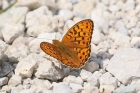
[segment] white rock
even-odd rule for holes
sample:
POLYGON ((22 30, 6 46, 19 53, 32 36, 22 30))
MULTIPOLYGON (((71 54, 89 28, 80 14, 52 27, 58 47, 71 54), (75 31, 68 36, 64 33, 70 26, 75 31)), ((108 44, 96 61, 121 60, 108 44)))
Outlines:
POLYGON ((66 1, 64 0, 59 0, 58 2, 57 0, 57 5, 58 9, 63 9, 72 10, 73 7, 71 2, 67 0, 66 1))
POLYGON ((44 58, 43 58, 40 56, 34 53, 32 53, 30 54, 25 58, 20 61, 17 66, 15 70, 15 74, 20 76, 23 77, 31 77, 34 70, 34 67, 35 69, 37 65, 37 61, 39 65, 39 62, 42 62, 46 59, 44 58))
POLYGON ((24 89, 17 87, 12 87, 11 89, 11 93, 18 93, 22 90, 24 89))
POLYGON ((82 81, 81 77, 77 77, 77 78, 74 76, 69 75, 69 76, 64 78, 63 81, 64 82, 68 83, 66 84, 74 83, 82 85, 83 83, 83 79, 82 81))
POLYGON ((138 72, 139 72, 139 68, 140 64, 139 63, 140 51, 137 49, 129 48, 125 48, 120 50, 111 58, 111 59, 108 65, 107 70, 108 71, 115 76, 116 80, 117 79, 125 85, 129 84, 132 81, 129 79, 132 79, 132 77, 139 77, 140 75, 138 72), (128 71, 129 69, 129 73, 127 73, 128 71), (134 56, 131 55, 136 55, 134 56), (136 69, 133 69, 134 68, 136 69))
MULTIPOLYGON (((112 76, 108 71, 107 73, 103 74, 100 78, 100 91, 106 90, 105 91, 111 91, 108 93, 111 93, 116 87, 117 89, 117 80, 113 77, 112 76), (110 88, 109 89, 109 87, 110 87, 110 88)), ((106 93, 107 93, 108 92, 106 92, 106 93)))
POLYGON ((97 63, 93 62, 87 62, 83 68, 88 71, 91 72, 93 72, 99 69, 99 65, 97 63))
POLYGON ((119 9, 120 8, 116 5, 110 5, 109 8, 110 11, 113 12, 117 12, 119 9))
POLYGON ((6 0, 2 0, 2 9, 4 9, 8 7, 9 6, 9 2, 6 0))
POLYGON ((21 24, 7 24, 7 23, 3 25, 2 28, 2 34, 4 39, 6 43, 10 43, 9 44, 13 42, 17 37, 25 35, 24 34, 24 26, 21 24))
POLYGON ((74 83, 70 83, 70 86, 75 93, 81 92, 83 88, 82 85, 74 83))
POLYGON ((131 45, 133 46, 140 42, 140 37, 133 37, 131 40, 131 45))
POLYGON ((73 93, 75 92, 71 90, 69 86, 63 84, 63 85, 58 86, 54 86, 53 91, 53 93, 73 93))
POLYGON ((89 75, 87 79, 87 82, 92 86, 100 87, 99 86, 99 77, 93 74, 91 75, 89 75))
POLYGON ((53 91, 51 90, 43 90, 43 93, 53 93, 53 91))
POLYGON ((109 5, 110 0, 101 0, 103 4, 104 3, 105 5, 109 5))
POLYGON ((101 69, 106 69, 110 61, 108 60, 110 59, 107 59, 103 60, 100 64, 101 69))
POLYGON ((98 47, 98 53, 99 51, 103 52, 108 51, 108 50, 110 47, 109 43, 105 41, 104 42, 100 42, 97 47, 98 47))
POLYGON ((116 46, 120 48, 129 47, 127 48, 131 47, 130 41, 130 37, 123 34, 117 34, 116 37, 114 44, 116 46), (122 40, 122 38, 123 38, 123 39, 122 40))
POLYGON ((120 27, 119 30, 119 32, 127 36, 128 36, 128 30, 124 27, 120 27))
POLYGON ((47 89, 51 89, 52 88, 52 84, 47 80, 45 80, 44 83, 47 89))
POLYGON ((64 9, 62 11, 61 9, 58 13, 58 15, 59 15, 63 16, 65 21, 70 19, 74 16, 73 15, 72 11, 64 9))
POLYGON ((99 29, 98 28, 96 29, 95 27, 95 29, 92 36, 93 38, 92 39, 92 43, 97 44, 99 44, 102 40, 101 33, 99 29))
POLYGON ((92 0, 87 0, 85 1, 81 1, 73 6, 73 9, 74 15, 82 18, 86 16, 89 17, 93 8, 94 1, 92 0), (88 7, 87 8, 87 6, 88 6, 88 7))
POLYGON ((135 2, 131 0, 127 0, 125 4, 124 2, 123 8, 125 11, 134 10, 135 6, 135 2))
POLYGON ((8 77, 4 77, 0 78, 0 86, 2 86, 6 84, 7 84, 8 80, 8 77))
POLYGON ((23 90, 22 90, 18 93, 34 93, 35 91, 36 90, 29 89, 25 89, 23 90))
POLYGON ((82 92, 80 93, 99 93, 99 91, 98 87, 92 86, 88 83, 84 83, 84 87, 82 92))
POLYGON ((3 86, 1 90, 5 92, 5 93, 9 92, 10 93, 11 89, 11 86, 6 85, 4 86, 3 86))
POLYGON ((121 87, 114 90, 113 93, 139 93, 140 89, 140 83, 137 84, 126 86, 121 87))
POLYGON ((16 86, 20 84, 21 84, 22 80, 22 77, 17 75, 13 75, 9 80, 8 85, 11 86, 15 87, 16 86))
MULTIPOLYGON (((103 85, 101 86, 100 87, 100 92, 107 93, 111 93, 116 89, 111 85, 103 85)), ((123 92, 122 91, 122 93, 123 93, 123 92)))
POLYGON ((18 0, 17 4, 15 5, 20 6, 27 6, 31 9, 35 9, 44 5, 50 7, 50 8, 54 8, 55 6, 55 0, 46 0, 48 1, 44 0, 32 0, 30 1, 18 0))
POLYGON ((52 29, 56 30, 54 29, 58 30, 56 29, 61 28, 64 26, 64 20, 63 16, 59 15, 57 15, 53 17, 52 24, 52 29))
POLYGON ((128 29, 136 26, 138 21, 138 18, 134 16, 134 17, 131 18, 129 22, 126 26, 128 29))
POLYGON ((88 77, 92 75, 92 73, 83 69, 82 69, 80 73, 80 75, 82 79, 82 80, 87 81, 88 77))
POLYGON ((132 31, 131 35, 134 36, 138 36, 139 38, 140 34, 140 28, 133 28, 131 29, 132 31))
POLYGON ((56 68, 52 62, 48 60, 49 61, 45 60, 47 61, 40 63, 36 73, 35 74, 36 77, 40 78, 44 78, 49 79, 53 81, 59 80, 59 79, 63 78, 64 75, 62 70, 57 67, 56 68), (44 69, 45 68, 47 69, 44 69))
POLYGON ((0 59, 2 59, 3 58, 6 51, 8 47, 8 46, 5 42, 0 39, 0 59))
POLYGON ((50 28, 52 20, 53 19, 51 11, 50 12, 46 6, 43 6, 33 11, 29 12, 28 13, 26 17, 26 27, 28 28, 27 33, 29 36, 38 36, 38 34, 46 32, 51 32, 54 30, 50 28))
POLYGON ((125 27, 125 25, 123 21, 121 20, 117 20, 117 22, 115 24, 115 28, 119 29, 120 28, 125 27))

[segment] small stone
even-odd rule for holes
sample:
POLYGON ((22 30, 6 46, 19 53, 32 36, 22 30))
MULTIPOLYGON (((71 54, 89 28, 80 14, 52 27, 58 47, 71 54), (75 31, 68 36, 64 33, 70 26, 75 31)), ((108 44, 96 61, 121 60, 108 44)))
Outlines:
POLYGON ((75 93, 78 93, 82 91, 82 85, 74 83, 70 83, 70 86, 75 93))
POLYGON ((133 46, 140 42, 140 37, 133 37, 131 40, 131 45, 133 46))
POLYGON ((114 75, 116 79, 118 79, 121 83, 122 81, 122 84, 126 85, 132 82, 133 81, 132 77, 139 77, 140 75, 139 73, 138 73, 140 69, 139 70, 140 63, 139 65, 140 61, 139 63, 140 59, 139 61, 140 57, 139 59, 140 55, 140 53, 139 49, 131 48, 126 48, 122 49, 116 52, 114 56, 111 58, 109 63, 107 67, 107 71, 114 75), (130 71, 129 72, 129 73, 126 72, 130 71), (134 55, 136 56, 131 56, 134 55), (136 69, 133 69, 134 68, 136 69))
POLYGON ((51 89, 52 88, 52 84, 47 80, 45 80, 44 83, 46 87, 46 89, 51 89))
POLYGON ((84 83, 84 87, 82 92, 80 93, 99 93, 99 91, 98 87, 92 86, 88 83, 84 83))
POLYGON ((24 34, 24 29, 25 29, 23 25, 21 24, 7 24, 7 23, 3 25, 2 28, 2 34, 5 41, 5 42, 9 44, 13 42, 17 37, 25 35, 24 34))
POLYGON ((80 73, 81 78, 85 81, 87 81, 88 77, 92 75, 92 73, 83 69, 82 69, 80 73))
POLYGON ((58 14, 62 16, 63 16, 65 21, 70 19, 74 16, 73 15, 72 11, 64 9, 63 9, 61 10, 60 10, 58 14))
POLYGON ((34 93, 35 91, 36 90, 28 89, 24 89, 19 92, 20 93, 34 93))
POLYGON ((99 69, 99 65, 97 63, 93 62, 87 62, 85 66, 83 68, 88 71, 91 72, 93 72, 99 69))
POLYGON ((45 60, 45 59, 34 53, 29 54, 26 58, 25 58, 20 61, 17 66, 15 70, 15 74, 20 76, 23 77, 31 77, 35 67, 37 66, 37 62, 39 62, 45 60))
POLYGON ((117 89, 117 80, 113 77, 112 76, 108 71, 107 73, 103 74, 100 78, 100 91, 103 92, 104 91, 106 93, 111 93, 116 87, 117 89))
POLYGON ((64 75, 62 69, 60 69, 57 67, 55 67, 54 63, 53 63, 48 60, 49 61, 45 61, 41 63, 40 63, 36 73, 35 74, 36 77, 41 78, 46 78, 50 80, 55 81, 60 79, 63 78, 64 75), (45 68, 47 69, 44 69, 45 68))
POLYGON ((77 77, 77 78, 74 76, 69 75, 69 76, 64 78, 63 81, 64 82, 68 83, 66 84, 74 83, 82 85, 83 83, 83 79, 82 81, 81 77, 77 77))
POLYGON ((53 93, 73 93, 75 92, 71 90, 69 86, 63 84, 59 86, 54 86, 53 91, 53 93))
POLYGON ((39 0, 26 1, 26 2, 23 0, 18 0, 17 4, 15 5, 18 6, 28 6, 31 10, 35 9, 44 5, 44 6, 48 6, 50 8, 54 8, 55 6, 55 1, 53 0, 46 0, 48 1, 43 0, 39 1, 41 0, 37 1, 39 0))
MULTIPOLYGON (((6 51, 8 47, 8 46, 5 42, 0 39, 0 59, 2 59, 3 58, 6 51)), ((0 64, 1 64, 1 63, 0 62, 0 64)))
POLYGON ((11 86, 15 87, 16 86, 20 84, 21 84, 22 80, 21 76, 15 75, 13 75, 9 80, 8 85, 11 86))
POLYGON ((13 69, 14 71, 14 69, 10 63, 6 62, 2 62, 1 64, 0 77, 2 77, 6 75, 12 71, 13 69))
POLYGON ((0 78, 0 86, 2 86, 6 84, 7 84, 8 80, 8 77, 4 77, 0 78))

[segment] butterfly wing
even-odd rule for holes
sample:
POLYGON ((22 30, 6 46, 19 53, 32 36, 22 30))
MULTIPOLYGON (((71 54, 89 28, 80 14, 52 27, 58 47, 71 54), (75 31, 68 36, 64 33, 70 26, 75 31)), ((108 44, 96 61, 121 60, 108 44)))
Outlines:
POLYGON ((41 49, 47 54, 61 61, 62 59, 60 51, 56 46, 50 43, 46 42, 42 42, 40 45, 41 49))
POLYGON ((75 69, 75 67, 77 68, 81 68, 83 66, 90 56, 91 48, 91 41, 93 30, 94 25, 92 20, 88 19, 84 20, 83 20, 79 22, 69 29, 69 30, 65 35, 62 40, 62 44, 63 43, 68 47, 72 49, 77 53, 78 58, 79 62, 78 60, 79 63, 76 63, 79 65, 74 67, 75 69))

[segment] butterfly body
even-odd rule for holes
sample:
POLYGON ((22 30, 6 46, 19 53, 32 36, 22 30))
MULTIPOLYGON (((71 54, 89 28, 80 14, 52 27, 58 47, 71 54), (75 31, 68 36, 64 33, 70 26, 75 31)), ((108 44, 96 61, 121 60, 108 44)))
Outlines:
POLYGON ((93 21, 89 19, 84 20, 79 22, 71 28, 70 29, 65 35, 62 40, 63 41, 53 40, 53 44, 46 42, 42 42, 40 45, 41 49, 46 53, 59 60, 65 65, 70 67, 73 68, 79 68, 83 67, 85 63, 88 59, 90 55, 91 49, 91 44, 90 46, 92 36, 93 28, 93 21))

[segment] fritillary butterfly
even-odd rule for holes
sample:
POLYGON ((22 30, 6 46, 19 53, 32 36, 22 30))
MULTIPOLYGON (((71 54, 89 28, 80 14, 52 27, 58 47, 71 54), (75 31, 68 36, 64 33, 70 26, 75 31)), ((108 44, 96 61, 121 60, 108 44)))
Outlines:
POLYGON ((84 20, 83 20, 79 22, 69 29, 67 33, 66 33, 61 42, 57 40, 53 40, 53 44, 46 42, 42 42, 40 45, 41 49, 46 53, 51 56, 57 59, 58 60, 60 60, 63 64, 72 68, 82 68, 90 56, 91 48, 91 44, 90 46, 93 31, 93 27, 94 25, 92 20, 88 19, 84 20))

